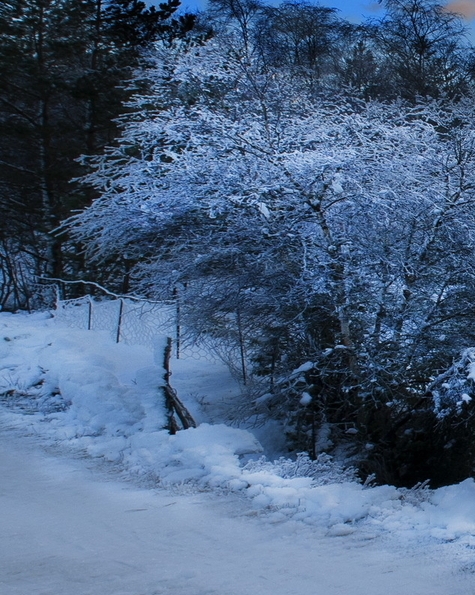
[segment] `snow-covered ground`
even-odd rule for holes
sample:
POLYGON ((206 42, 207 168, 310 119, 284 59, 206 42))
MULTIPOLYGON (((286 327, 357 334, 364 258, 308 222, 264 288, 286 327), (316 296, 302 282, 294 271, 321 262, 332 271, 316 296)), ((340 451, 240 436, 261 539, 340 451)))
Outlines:
POLYGON ((451 557, 446 546, 426 546, 406 551, 382 536, 327 537, 321 530, 290 521, 273 525, 253 516, 242 499, 200 493, 180 494, 154 489, 141 489, 115 479, 86 459, 65 460, 43 453, 33 439, 20 441, 9 433, 3 433, 0 442, 0 594, 7 595, 302 595, 310 593, 319 595, 471 595, 475 577, 468 572, 457 571, 461 563, 451 557))
POLYGON ((222 365, 194 360, 175 362, 173 384, 200 422, 199 427, 170 435, 164 430, 165 412, 161 395, 163 342, 157 341, 155 352, 142 347, 114 343, 106 332, 84 331, 62 327, 46 314, 24 315, 0 314, 0 550, 0 593, 7 595, 159 595, 234 595, 251 592, 278 595, 298 595, 309 592, 324 595, 410 594, 415 595, 472 595, 475 590, 475 484, 472 480, 437 490, 398 490, 392 486, 364 487, 328 459, 318 463, 264 460, 259 442, 249 431, 226 426, 219 414, 234 404, 237 386, 222 365))

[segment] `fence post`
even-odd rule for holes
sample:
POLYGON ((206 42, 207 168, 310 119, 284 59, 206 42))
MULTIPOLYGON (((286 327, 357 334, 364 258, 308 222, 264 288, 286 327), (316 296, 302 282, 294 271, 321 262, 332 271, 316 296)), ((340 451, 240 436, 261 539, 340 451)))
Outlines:
POLYGON ((59 284, 55 282, 54 286, 55 296, 55 310, 57 311, 61 308, 61 304, 62 298, 59 284))
POLYGON ((170 360, 172 353, 172 339, 168 336, 166 346, 164 352, 164 362, 163 364, 165 372, 164 376, 165 384, 163 388, 168 415, 168 430, 170 434, 174 435, 180 428, 175 418, 171 387, 170 386, 170 378, 171 374, 170 365, 170 360))
POLYGON ((180 346, 181 334, 181 312, 180 297, 177 286, 173 290, 173 295, 175 299, 176 303, 176 358, 180 360, 180 350, 181 344, 180 346))
POLYGON ((238 330, 239 341, 240 349, 241 365, 243 380, 243 384, 246 385, 247 383, 246 357, 245 352, 244 340, 242 328, 240 309, 239 304, 236 312, 236 318, 238 330))
POLYGON ((92 330, 92 315, 93 307, 92 300, 90 295, 88 295, 88 321, 87 330, 92 330))
POLYGON ((120 302, 118 320, 117 330, 116 339, 116 343, 120 343, 121 332, 121 328, 123 315, 124 303, 124 299, 120 297, 120 302))

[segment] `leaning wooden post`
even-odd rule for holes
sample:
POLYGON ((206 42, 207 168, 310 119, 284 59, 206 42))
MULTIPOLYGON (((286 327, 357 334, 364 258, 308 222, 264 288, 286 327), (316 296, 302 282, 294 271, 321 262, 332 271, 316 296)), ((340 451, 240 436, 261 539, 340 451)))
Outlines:
POLYGON ((176 413, 184 429, 196 428, 197 424, 191 414, 178 397, 176 391, 170 384, 171 371, 170 366, 170 362, 172 351, 172 339, 168 336, 164 354, 164 366, 165 372, 164 376, 165 384, 163 388, 168 412, 168 416, 169 422, 168 426, 171 434, 175 434, 180 429, 174 415, 176 413))
POLYGON ((170 366, 170 362, 172 351, 172 339, 168 336, 164 352, 164 371, 165 369, 164 379, 165 383, 163 389, 165 398, 168 420, 168 432, 173 435, 180 429, 174 415, 174 408, 170 387, 170 379, 171 373, 170 366))
POLYGON ((171 369, 170 368, 170 362, 172 351, 172 338, 167 336, 167 341, 164 352, 164 366, 165 372, 164 376, 165 384, 168 385, 170 384, 171 369))

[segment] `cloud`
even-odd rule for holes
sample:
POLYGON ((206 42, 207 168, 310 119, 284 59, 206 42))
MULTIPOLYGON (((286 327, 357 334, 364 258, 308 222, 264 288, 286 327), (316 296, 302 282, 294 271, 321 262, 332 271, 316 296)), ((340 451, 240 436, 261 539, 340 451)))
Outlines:
MULTIPOLYGON (((382 10, 382 6, 380 3, 376 2, 368 2, 368 3, 364 5, 364 9, 370 12, 377 12, 382 10)), ((474 4, 475 2, 475 0, 474 0, 474 4)))
POLYGON ((463 15, 465 18, 470 20, 475 18, 475 0, 453 0, 447 3, 446 9, 453 12, 463 15))

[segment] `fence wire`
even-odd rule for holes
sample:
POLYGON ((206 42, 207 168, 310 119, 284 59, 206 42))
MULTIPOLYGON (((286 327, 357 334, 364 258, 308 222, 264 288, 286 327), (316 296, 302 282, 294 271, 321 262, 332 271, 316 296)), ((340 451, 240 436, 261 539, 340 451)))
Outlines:
POLYGON ((66 300, 58 300, 56 304, 56 318, 61 324, 70 328, 90 330, 107 331, 114 341, 134 345, 142 345, 154 350, 155 343, 158 336, 168 336, 173 338, 175 344, 174 357, 181 359, 205 360, 214 363, 222 361, 223 357, 219 355, 219 346, 210 340, 193 341, 180 324, 179 311, 175 302, 165 303, 156 303, 144 301, 135 301, 128 299, 100 299, 89 296, 84 296, 79 298, 66 300))

